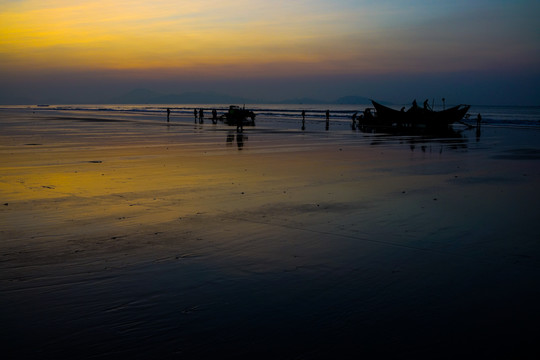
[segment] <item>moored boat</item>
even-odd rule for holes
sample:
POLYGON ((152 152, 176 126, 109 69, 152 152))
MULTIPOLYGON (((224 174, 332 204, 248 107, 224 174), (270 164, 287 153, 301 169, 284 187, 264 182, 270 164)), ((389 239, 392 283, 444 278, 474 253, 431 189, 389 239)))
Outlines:
POLYGON ((423 108, 417 106, 415 101, 409 110, 396 110, 385 106, 372 100, 376 113, 373 122, 385 126, 423 126, 431 128, 437 128, 446 127, 456 122, 461 121, 469 109, 471 105, 459 105, 440 111, 434 111, 425 107, 423 108))

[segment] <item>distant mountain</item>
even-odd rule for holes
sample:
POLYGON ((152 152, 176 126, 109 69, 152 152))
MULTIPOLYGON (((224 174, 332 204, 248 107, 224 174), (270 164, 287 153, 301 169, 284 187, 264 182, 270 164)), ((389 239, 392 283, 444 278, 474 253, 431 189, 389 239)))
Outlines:
POLYGON ((150 90, 144 89, 135 89, 125 94, 112 98, 107 101, 108 103, 119 104, 142 104, 153 103, 152 100, 164 95, 150 90))
MULTIPOLYGON (((284 100, 277 102, 283 104, 329 104, 352 105, 363 105, 371 103, 371 99, 364 97, 360 96, 356 96, 350 95, 351 96, 346 96, 333 100, 325 100, 310 98, 297 98, 284 100)), ((383 104, 388 105, 391 103, 384 101, 377 101, 383 104)))
MULTIPOLYGON (((284 104, 332 104, 355 105, 362 105, 370 103, 370 99, 362 96, 345 96, 331 101, 305 97, 301 98, 293 98, 270 102, 262 100, 257 100, 212 92, 186 92, 179 94, 165 94, 146 89, 136 89, 119 96, 111 98, 106 102, 112 104, 213 104, 254 104, 261 103, 284 104)), ((379 101, 384 104, 390 104, 387 102, 379 101)))
POLYGON ((328 101, 320 100, 321 99, 307 98, 292 98, 294 99, 290 99, 282 100, 275 103, 280 104, 325 104, 329 103, 328 101))
POLYGON ((40 101, 38 101, 34 98, 8 94, 0 94, 0 104, 3 105, 21 105, 36 104, 40 101))
POLYGON ((350 105, 368 104, 372 102, 369 98, 358 96, 344 96, 346 97, 341 97, 335 100, 333 103, 338 104, 347 104, 345 105, 352 104, 350 105))
POLYGON ((233 96, 211 92, 185 92, 181 94, 164 94, 145 89, 136 89, 120 96, 109 99, 107 102, 115 104, 208 104, 215 103, 219 104, 238 103, 254 103, 254 100, 241 97, 233 96))

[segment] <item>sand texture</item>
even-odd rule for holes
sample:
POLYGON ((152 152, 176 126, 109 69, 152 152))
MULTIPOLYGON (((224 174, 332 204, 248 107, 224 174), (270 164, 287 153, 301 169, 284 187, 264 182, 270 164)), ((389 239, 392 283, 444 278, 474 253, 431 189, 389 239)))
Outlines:
POLYGON ((192 119, 175 118, 172 123, 112 115, 4 111, 0 113, 0 318, 3 348, 11 358, 266 358, 289 359, 377 357, 416 358, 496 357, 534 352, 537 357, 540 292, 540 133, 536 130, 484 128, 478 137, 473 130, 451 137, 367 134, 345 129, 276 129, 264 122, 240 135, 225 125, 193 124, 192 119))

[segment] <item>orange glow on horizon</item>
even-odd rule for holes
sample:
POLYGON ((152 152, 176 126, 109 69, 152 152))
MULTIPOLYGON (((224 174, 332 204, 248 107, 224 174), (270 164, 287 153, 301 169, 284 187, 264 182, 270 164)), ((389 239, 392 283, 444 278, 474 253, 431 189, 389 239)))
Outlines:
POLYGON ((498 20, 514 18, 524 22, 533 20, 516 11, 512 13, 503 7, 493 14, 479 19, 473 9, 465 9, 458 4, 453 14, 436 4, 413 13, 394 0, 384 4, 312 1, 287 1, 234 0, 227 2, 215 0, 201 0, 193 2, 130 0, 4 0, 0 4, 0 68, 18 71, 34 69, 53 70, 155 70, 159 74, 166 68, 186 73, 199 72, 225 75, 226 71, 261 73, 271 76, 277 74, 344 74, 357 73, 453 71, 507 67, 535 67, 537 57, 529 55, 538 49, 537 41, 515 30, 509 25, 494 30, 493 26, 506 23, 498 20))

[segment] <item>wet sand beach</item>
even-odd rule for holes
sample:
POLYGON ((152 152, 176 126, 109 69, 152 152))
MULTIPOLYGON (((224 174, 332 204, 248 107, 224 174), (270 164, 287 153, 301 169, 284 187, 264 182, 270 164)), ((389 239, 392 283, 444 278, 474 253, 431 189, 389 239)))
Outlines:
POLYGON ((381 357, 404 358, 429 358, 537 356, 540 292, 540 130, 484 127, 479 135, 467 129, 450 137, 355 133, 345 125, 324 130, 324 123, 310 124, 307 130, 273 126, 264 120, 240 134, 223 124, 193 124, 193 118, 172 116, 171 123, 136 115, 0 110, 0 314, 2 344, 9 358, 248 358, 307 359, 381 357))

